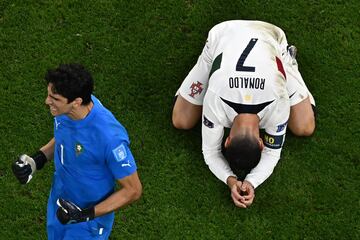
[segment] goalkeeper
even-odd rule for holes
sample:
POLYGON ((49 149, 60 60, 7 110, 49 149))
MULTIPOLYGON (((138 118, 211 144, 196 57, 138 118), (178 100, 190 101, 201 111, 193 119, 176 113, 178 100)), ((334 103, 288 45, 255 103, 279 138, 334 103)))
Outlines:
POLYGON ((45 102, 49 107, 51 113, 54 117, 54 137, 33 156, 22 155, 12 165, 13 172, 21 184, 26 184, 31 180, 37 170, 42 169, 48 160, 54 159, 55 171, 47 209, 47 229, 48 239, 108 239, 111 231, 114 219, 114 211, 137 200, 142 194, 142 186, 138 176, 136 164, 129 147, 129 140, 126 130, 115 118, 111 112, 104 107, 96 97, 92 95, 93 87, 93 79, 89 72, 82 66, 78 64, 64 64, 53 70, 49 70, 45 76, 48 94, 45 102), (120 190, 114 191, 115 181, 121 186, 120 190))

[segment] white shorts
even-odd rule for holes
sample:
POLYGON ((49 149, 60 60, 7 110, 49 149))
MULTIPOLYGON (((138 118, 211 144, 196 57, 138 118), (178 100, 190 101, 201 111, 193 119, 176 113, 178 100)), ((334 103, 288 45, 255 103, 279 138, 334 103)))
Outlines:
POLYGON ((288 52, 286 52, 283 57, 284 67, 286 72, 287 86, 287 90, 289 95, 290 101, 290 106, 293 106, 301 102, 308 97, 310 97, 310 100, 311 104, 315 106, 315 102, 313 97, 306 85, 298 69, 298 65, 296 59, 291 58, 291 57, 288 52))
MULTIPOLYGON (((209 75, 213 59, 209 53, 211 46, 212 45, 206 46, 212 42, 211 32, 216 30, 210 30, 208 40, 197 62, 185 79, 178 90, 176 95, 180 94, 185 99, 189 102, 195 105, 203 105, 204 97, 208 87, 209 75)), ((288 45, 285 34, 281 29, 272 25, 266 24, 266 28, 269 27, 269 31, 275 31, 274 36, 278 36, 273 44, 279 44, 279 46, 282 56, 281 56, 286 75, 287 83, 287 89, 290 99, 290 105, 292 106, 304 101, 309 95, 311 104, 315 105, 314 100, 305 83, 298 69, 298 65, 295 58, 290 55, 288 51, 288 45)), ((258 26, 259 22, 255 24, 258 26)))
MULTIPOLYGON (((315 106, 315 102, 313 97, 307 87, 298 69, 298 65, 295 59, 290 58, 285 60, 288 61, 284 61, 284 65, 286 73, 287 83, 287 90, 289 95, 290 101, 290 106, 293 106, 299 103, 305 99, 309 96, 311 104, 315 106)), ((189 102, 195 105, 203 105, 203 101, 208 85, 208 79, 205 81, 194 81, 189 78, 185 78, 185 79, 175 94, 176 96, 180 95, 189 102)))

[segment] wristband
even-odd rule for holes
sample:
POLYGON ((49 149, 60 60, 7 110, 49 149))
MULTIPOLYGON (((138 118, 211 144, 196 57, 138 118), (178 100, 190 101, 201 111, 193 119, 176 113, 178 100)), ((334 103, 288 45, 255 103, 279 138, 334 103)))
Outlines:
POLYGON ((39 151, 34 154, 31 156, 34 160, 36 165, 36 169, 38 170, 42 169, 47 161, 47 159, 45 155, 42 151, 39 150, 39 151))
POLYGON ((89 207, 91 208, 87 208, 82 210, 82 214, 85 219, 85 221, 93 220, 95 217, 95 207, 89 207))

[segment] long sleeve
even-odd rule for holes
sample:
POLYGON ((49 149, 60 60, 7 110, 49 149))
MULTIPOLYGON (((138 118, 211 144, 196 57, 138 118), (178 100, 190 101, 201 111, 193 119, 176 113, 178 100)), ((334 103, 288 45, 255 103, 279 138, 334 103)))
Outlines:
POLYGON ((280 158, 283 145, 285 141, 286 130, 287 122, 289 114, 289 105, 281 105, 277 108, 281 111, 273 111, 272 118, 269 122, 269 126, 265 130, 263 137, 264 148, 262 151, 261 158, 257 166, 251 170, 251 171, 245 178, 245 180, 249 181, 255 188, 264 182, 272 173, 280 158))
POLYGON ((256 167, 252 169, 250 173, 246 176, 245 180, 249 181, 254 187, 255 188, 257 187, 265 181, 272 173, 280 158, 280 155, 281 149, 275 151, 272 149, 265 147, 262 152, 260 161, 256 167))
POLYGON ((222 142, 224 134, 224 129, 223 124, 219 123, 218 117, 216 117, 214 113, 217 112, 216 107, 208 105, 209 102, 215 101, 214 96, 207 95, 204 100, 203 112, 202 119, 202 148, 204 159, 206 163, 211 171, 218 179, 222 181, 226 184, 227 178, 230 176, 236 176, 232 171, 227 161, 221 152, 222 148, 222 142))
MULTIPOLYGON (((222 126, 217 125, 212 128, 210 128, 204 124, 202 126, 202 147, 204 159, 206 163, 211 171, 218 179, 222 181, 226 184, 226 181, 229 176, 235 176, 230 167, 228 163, 224 157, 221 151, 221 145, 224 131, 222 126)), ((209 119, 204 121, 210 121, 209 119)), ((203 118, 204 120, 204 115, 203 118)))

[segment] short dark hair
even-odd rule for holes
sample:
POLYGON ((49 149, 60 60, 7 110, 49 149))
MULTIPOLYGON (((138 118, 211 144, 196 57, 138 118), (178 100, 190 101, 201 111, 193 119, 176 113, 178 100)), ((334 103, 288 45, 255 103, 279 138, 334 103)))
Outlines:
POLYGON ((229 144, 225 149, 225 157, 229 163, 230 167, 235 174, 242 171, 249 171, 253 168, 259 163, 261 155, 261 149, 258 141, 256 137, 245 135, 237 136, 232 138, 229 144))
POLYGON ((79 97, 83 99, 82 105, 87 105, 91 100, 91 95, 93 91, 93 79, 90 73, 80 64, 61 64, 55 69, 51 69, 46 72, 45 79, 47 84, 52 83, 52 91, 57 94, 59 94, 68 99, 68 102, 72 102, 74 100, 79 97))

